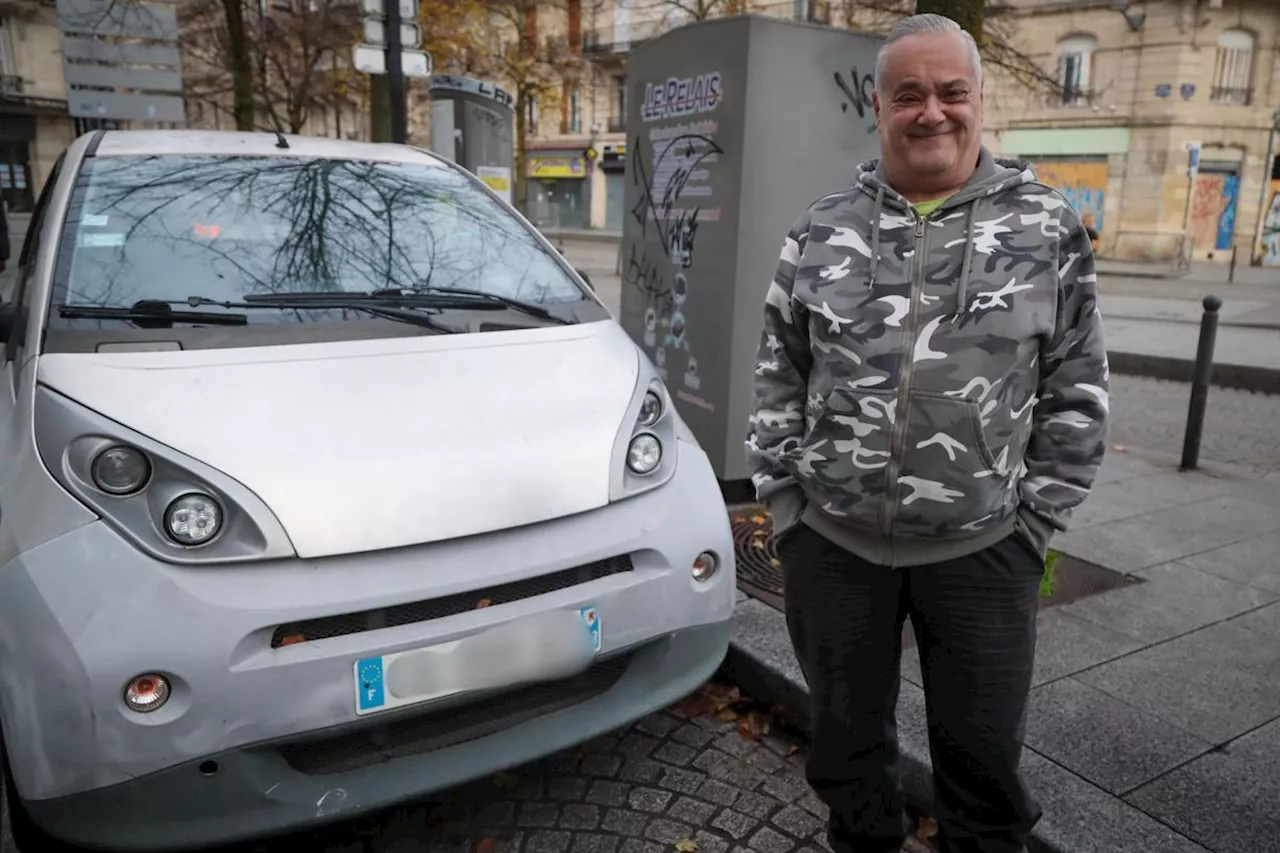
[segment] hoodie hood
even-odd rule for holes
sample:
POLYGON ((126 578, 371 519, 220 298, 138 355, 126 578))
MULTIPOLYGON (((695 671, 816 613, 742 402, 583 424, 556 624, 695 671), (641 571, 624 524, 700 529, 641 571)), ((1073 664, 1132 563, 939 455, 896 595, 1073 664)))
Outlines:
MULTIPOLYGON (((981 146, 976 169, 964 187, 946 199, 936 210, 940 213, 966 205, 966 248, 958 290, 958 304, 963 305, 967 296, 972 269, 974 238, 973 230, 977 209, 983 200, 1014 187, 1038 180, 1031 163, 1018 158, 996 158, 986 146, 981 146)), ((910 216, 914 205, 889 184, 880 158, 873 158, 859 165, 856 187, 876 199, 871 219, 871 249, 870 284, 874 286, 880 251, 879 235, 881 215, 886 204, 910 216)))

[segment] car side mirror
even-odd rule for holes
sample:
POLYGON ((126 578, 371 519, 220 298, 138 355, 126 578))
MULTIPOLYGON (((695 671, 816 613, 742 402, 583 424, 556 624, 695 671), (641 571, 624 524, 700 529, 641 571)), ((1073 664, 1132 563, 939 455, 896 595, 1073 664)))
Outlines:
POLYGON ((580 276, 590 289, 594 292, 594 286, 589 276, 582 270, 575 267, 575 272, 580 276))

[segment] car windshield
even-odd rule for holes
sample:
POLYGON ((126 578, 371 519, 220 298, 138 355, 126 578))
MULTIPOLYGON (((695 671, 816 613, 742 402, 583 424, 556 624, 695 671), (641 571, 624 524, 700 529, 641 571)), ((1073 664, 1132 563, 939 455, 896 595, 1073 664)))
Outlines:
MULTIPOLYGON (((244 311, 244 301, 284 295, 329 294, 340 302, 344 294, 396 291, 466 290, 542 307, 563 322, 574 317, 574 308, 593 301, 520 221, 457 169, 434 163, 412 164, 288 156, 98 156, 85 161, 68 214, 49 316, 50 329, 128 329, 119 309, 131 309, 145 299, 209 311, 244 311), (222 309, 202 307, 220 302, 235 303, 222 309)), ((369 312, 338 307, 303 308, 257 305, 247 312, 247 324, 362 322, 388 324, 369 312)))

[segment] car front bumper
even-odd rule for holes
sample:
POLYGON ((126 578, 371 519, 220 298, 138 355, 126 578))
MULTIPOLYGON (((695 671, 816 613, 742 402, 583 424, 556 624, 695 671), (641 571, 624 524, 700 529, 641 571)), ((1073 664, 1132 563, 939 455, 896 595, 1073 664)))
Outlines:
POLYGON ((0 571, 0 688, 6 748, 20 795, 37 823, 70 842, 117 850, 173 850, 295 830, 420 796, 524 762, 614 729, 687 694, 714 673, 727 648, 735 594, 732 536, 722 498, 706 457, 693 445, 681 443, 677 474, 660 489, 584 514, 500 533, 369 554, 194 569, 157 562, 133 548, 100 521, 26 552, 0 571), (601 615, 602 644, 593 666, 575 677, 526 684, 509 693, 471 692, 365 716, 356 714, 355 663, 367 657, 448 645, 547 611, 593 608, 601 615), (125 683, 146 671, 165 674, 174 686, 166 706, 147 715, 129 711, 121 700, 125 683), (627 568, 583 581, 529 591, 531 580, 623 559, 627 568), (500 589, 525 591, 490 605, 439 613, 438 601, 500 589), (717 552, 722 567, 708 583, 695 582, 689 569, 700 551, 717 552), (277 643, 284 625, 328 625, 328 631, 282 647, 277 643), (420 618, 403 618, 404 607, 420 608, 420 618))
MULTIPOLYGON (((36 822, 68 841, 107 850, 132 851, 175 851, 279 834, 342 819, 449 788, 536 759, 617 728, 688 695, 716 671, 728 647, 731 623, 723 622, 683 630, 651 642, 636 651, 609 690, 574 705, 534 717, 483 736, 435 750, 325 775, 310 775, 291 766, 290 744, 257 744, 190 761, 140 779, 63 798, 29 803, 27 808, 36 822), (209 775, 210 761, 219 769, 209 775)), ((339 735, 314 746, 321 751, 342 740, 339 735)), ((401 742, 390 747, 413 748, 418 744, 401 742)), ((469 711, 463 706, 457 713, 464 718, 469 711)))

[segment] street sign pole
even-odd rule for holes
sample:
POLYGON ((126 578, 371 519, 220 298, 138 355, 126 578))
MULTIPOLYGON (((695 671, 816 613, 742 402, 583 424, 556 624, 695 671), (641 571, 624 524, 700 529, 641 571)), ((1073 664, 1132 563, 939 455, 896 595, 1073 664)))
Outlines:
POLYGON ((385 18, 385 42, 386 68, 388 76, 390 129, 392 142, 402 144, 406 142, 407 134, 406 95, 401 52, 401 17, 400 0, 384 0, 385 18))

